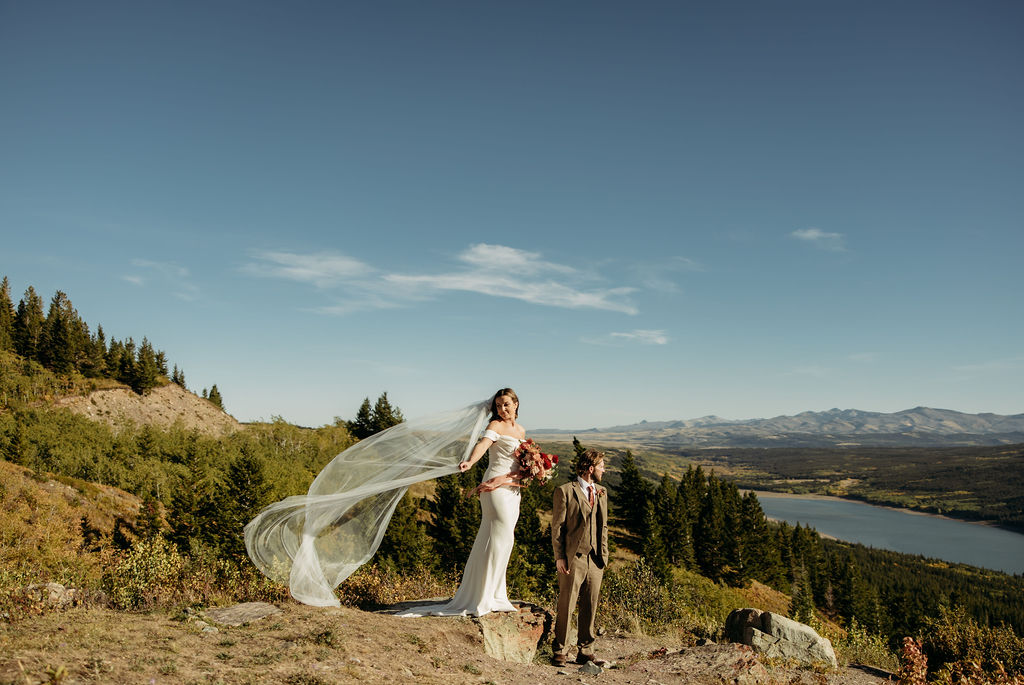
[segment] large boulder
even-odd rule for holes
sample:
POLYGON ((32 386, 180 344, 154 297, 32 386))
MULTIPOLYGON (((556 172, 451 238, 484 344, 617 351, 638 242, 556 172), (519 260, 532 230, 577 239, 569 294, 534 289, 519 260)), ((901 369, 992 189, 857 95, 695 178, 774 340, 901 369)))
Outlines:
POLYGON ((540 644, 548 632, 552 623, 552 617, 547 611, 536 605, 521 603, 518 612, 494 612, 476 619, 481 628, 485 652, 491 657, 505 661, 528 664, 533 662, 540 644))
POLYGON ((780 615, 755 609, 747 608, 734 610, 728 617, 725 626, 725 633, 730 641, 750 645, 755 651, 765 656, 791 660, 807 665, 824 664, 832 668, 838 668, 838 663, 831 642, 827 639, 822 637, 811 627, 780 615))

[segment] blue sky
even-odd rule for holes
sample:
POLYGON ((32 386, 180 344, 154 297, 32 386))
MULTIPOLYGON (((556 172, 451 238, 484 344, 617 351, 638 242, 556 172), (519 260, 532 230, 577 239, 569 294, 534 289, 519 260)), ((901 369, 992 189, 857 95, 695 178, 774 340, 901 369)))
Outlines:
POLYGON ((353 416, 362 398, 385 392, 409 417, 467 404, 506 384, 519 390, 526 427, 575 428, 708 415, 748 419, 837 407, 889 412, 920 405, 979 412, 1024 413, 1024 277, 1020 265, 1024 244, 1024 6, 1017 2, 300 2, 0 2, 0 266, 18 297, 30 283, 46 298, 64 289, 84 318, 116 338, 147 336, 183 369, 193 390, 217 384, 231 413, 243 421, 277 415, 307 426, 353 416))

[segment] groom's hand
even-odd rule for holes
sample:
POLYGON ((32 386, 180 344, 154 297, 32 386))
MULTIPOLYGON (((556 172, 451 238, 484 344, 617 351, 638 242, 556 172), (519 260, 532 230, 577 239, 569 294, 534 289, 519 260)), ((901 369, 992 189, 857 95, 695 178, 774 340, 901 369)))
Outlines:
POLYGON ((570 573, 566 559, 558 559, 556 562, 557 571, 566 575, 569 575, 570 573))

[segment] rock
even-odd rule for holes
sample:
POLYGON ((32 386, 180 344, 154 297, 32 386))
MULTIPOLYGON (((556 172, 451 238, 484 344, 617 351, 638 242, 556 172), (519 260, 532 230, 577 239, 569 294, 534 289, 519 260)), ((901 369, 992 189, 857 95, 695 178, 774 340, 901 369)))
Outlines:
POLYGON ((599 675, 603 673, 603 668, 597 665, 590 661, 581 666, 578 672, 583 674, 592 675, 599 675))
POLYGON ((811 627, 780 615, 749 608, 733 610, 725 622, 725 633, 731 641, 751 646, 755 652, 771 657, 793 660, 801 664, 810 666, 823 663, 834 669, 839 666, 830 641, 820 636, 811 627))
POLYGON ((811 627, 780 615, 766 612, 762 617, 765 632, 779 638, 780 642, 785 641, 799 646, 809 654, 812 662, 825 662, 833 668, 839 666, 831 643, 828 639, 822 637, 811 627))
POLYGON ((280 614, 281 610, 275 606, 264 602, 249 602, 223 608, 208 609, 203 612, 204 617, 217 623, 230 626, 238 626, 256 621, 273 615, 280 614))
POLYGON ((725 623, 725 634, 729 641, 737 643, 745 643, 744 638, 745 630, 749 627, 753 627, 762 630, 762 615, 764 612, 755 608, 734 609, 728 616, 725 623))
POLYGON ((475 619, 481 628, 486 653, 493 658, 516 663, 532 663, 539 645, 549 631, 552 621, 550 613, 536 605, 520 604, 518 612, 495 612, 475 619))
POLYGON ((79 604, 81 597, 80 591, 74 588, 66 588, 61 584, 51 582, 43 584, 33 584, 21 589, 21 594, 31 602, 41 603, 52 608, 62 609, 79 604))

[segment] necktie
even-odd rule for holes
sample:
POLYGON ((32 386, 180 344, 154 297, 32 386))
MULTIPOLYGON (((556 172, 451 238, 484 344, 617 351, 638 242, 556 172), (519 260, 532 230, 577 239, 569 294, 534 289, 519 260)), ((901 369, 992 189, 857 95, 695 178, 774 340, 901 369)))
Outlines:
POLYGON ((593 507, 595 503, 595 499, 594 492, 595 488, 596 487, 592 486, 588 488, 589 502, 590 506, 593 507))

